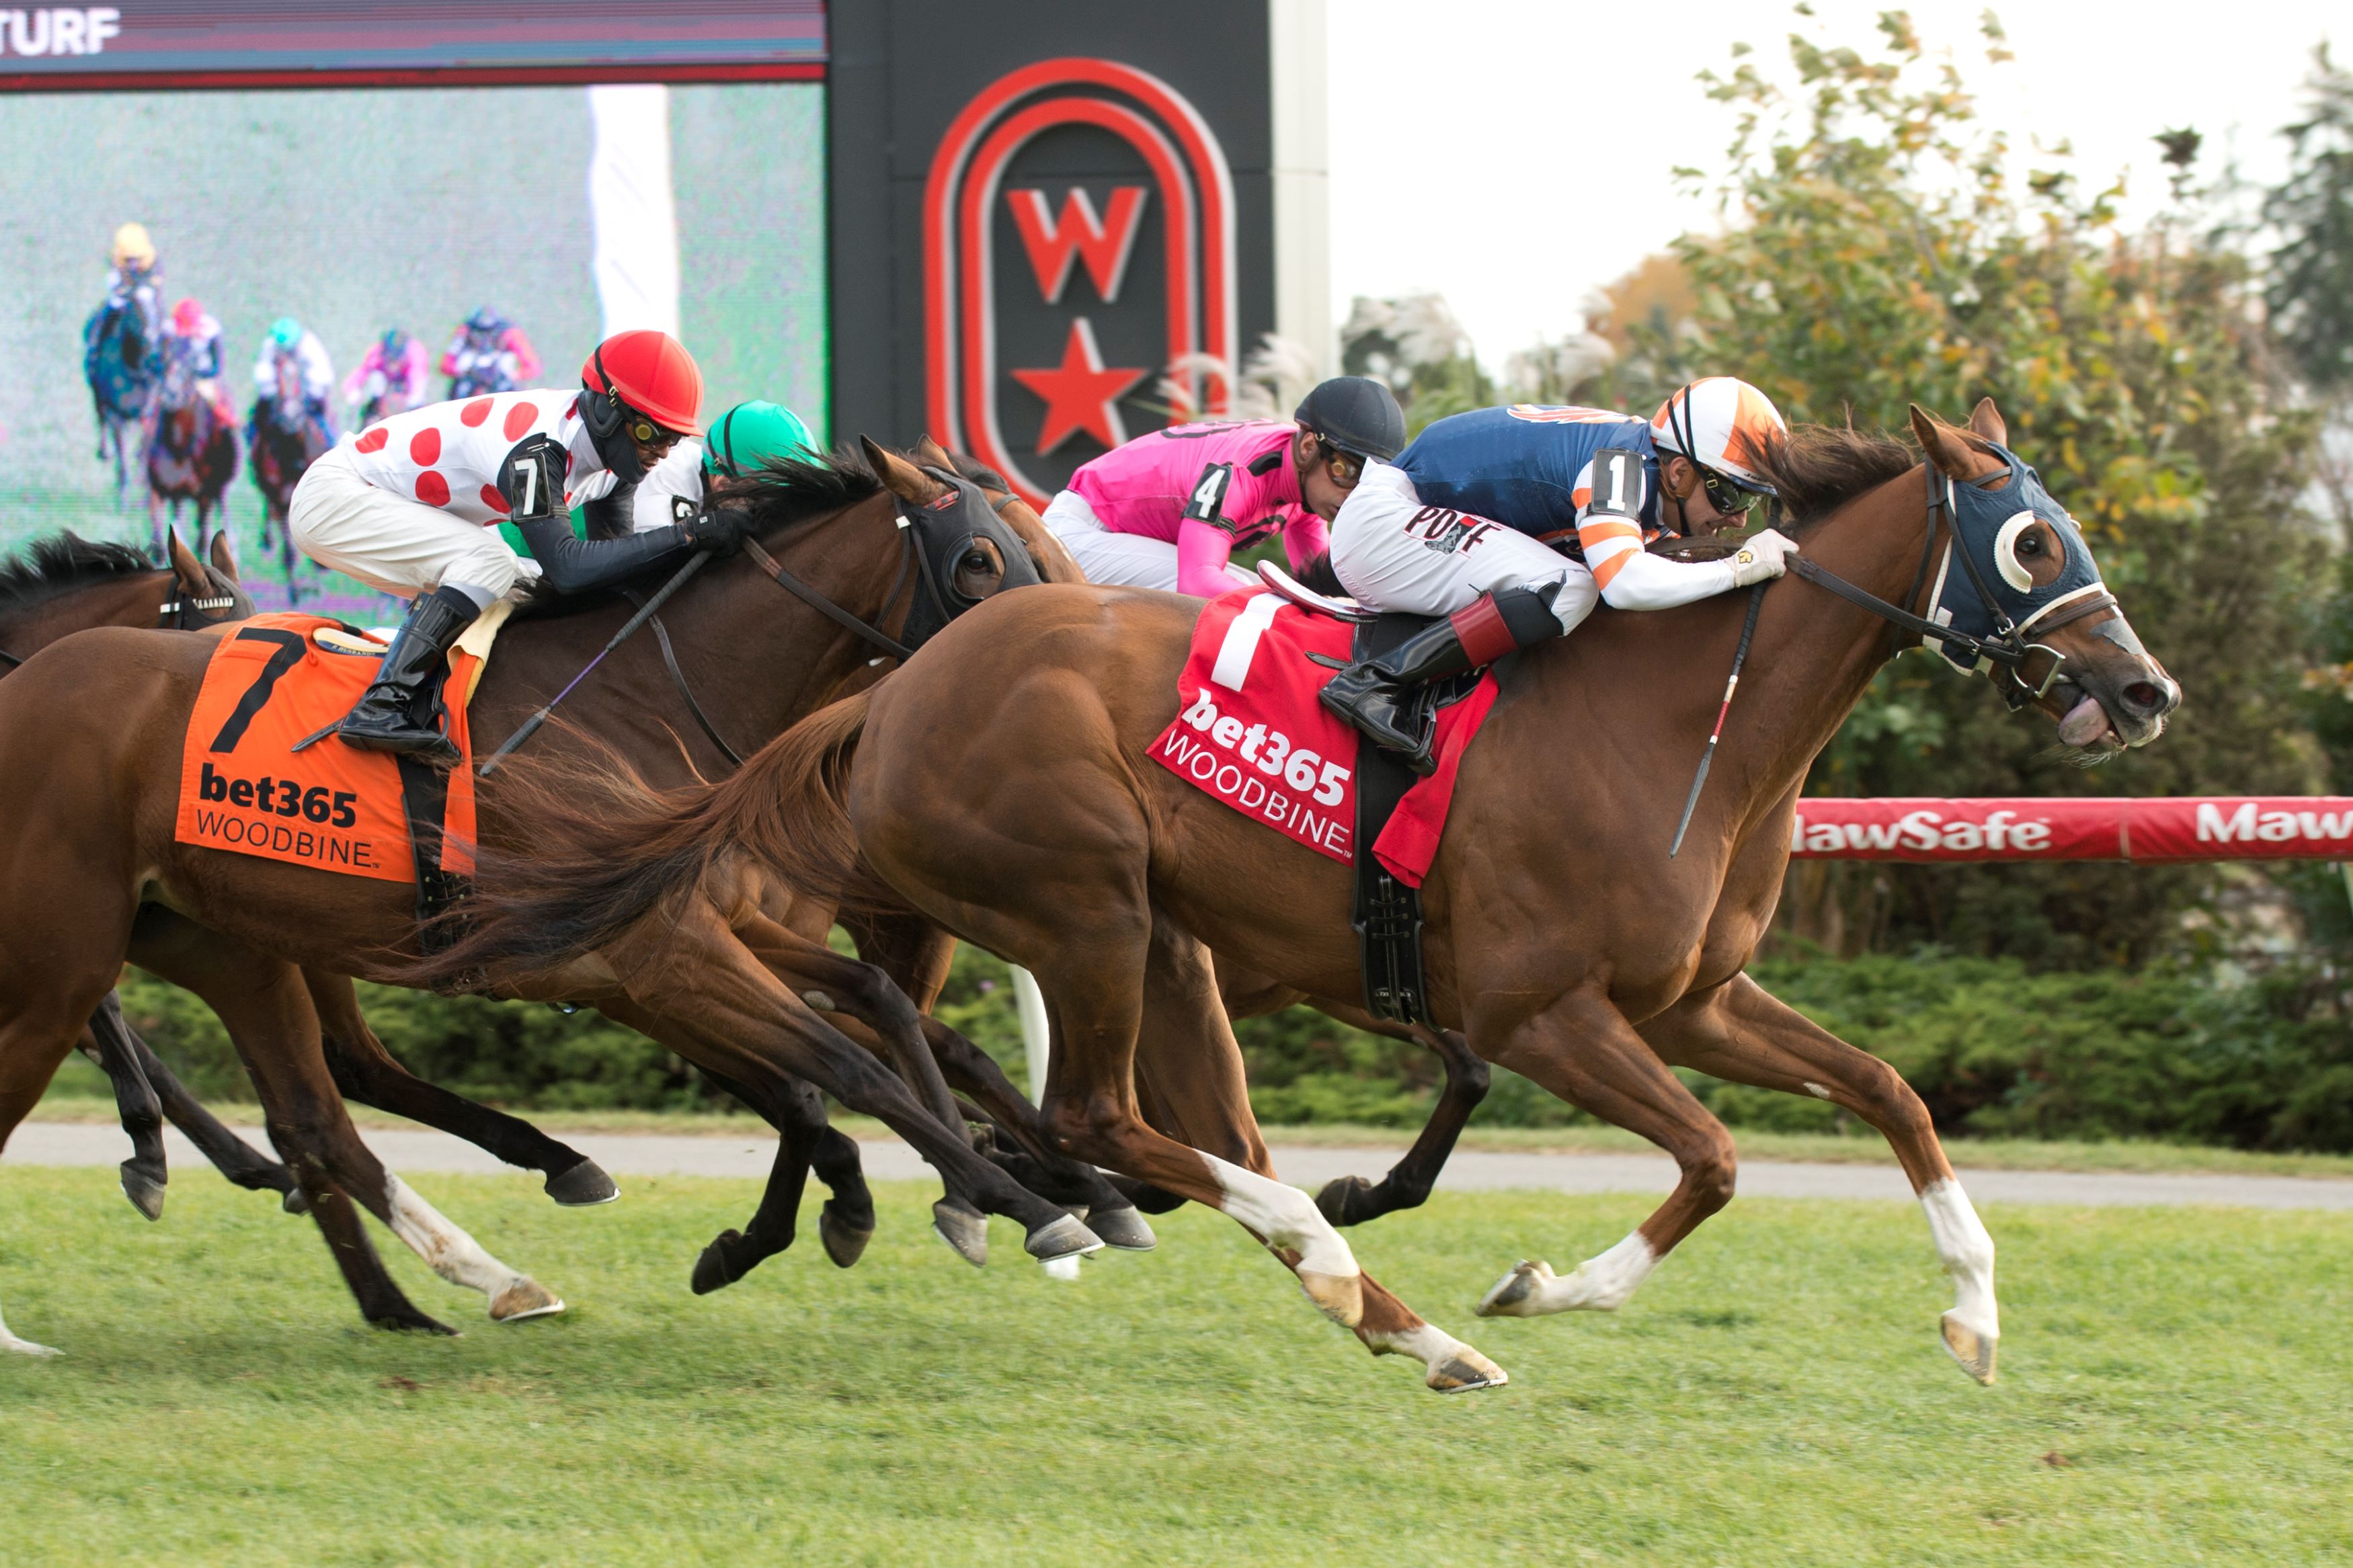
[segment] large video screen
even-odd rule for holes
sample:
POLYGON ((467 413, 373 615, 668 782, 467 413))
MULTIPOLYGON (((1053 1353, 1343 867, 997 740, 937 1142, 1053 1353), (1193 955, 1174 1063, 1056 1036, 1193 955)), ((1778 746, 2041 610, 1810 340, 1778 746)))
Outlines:
MULTIPOLYGON (((820 433, 828 427, 823 85, 776 80, 709 85, 42 93, 0 96, 0 554, 56 529, 145 545, 152 540, 145 452, 158 424, 153 414, 121 419, 124 483, 102 442, 98 391, 122 405, 156 394, 135 386, 111 341, 90 353, 85 331, 108 300, 122 226, 139 225, 154 257, 146 282, 154 314, 220 330, 216 406, 230 416, 237 457, 220 511, 245 577, 264 608, 300 606, 377 625, 393 607, 373 592, 300 561, 289 572, 275 537, 264 541, 265 502, 246 428, 260 403, 276 416, 274 327, 293 323, 296 367, 322 351, 331 387, 324 412, 337 436, 359 428, 373 389, 353 374, 394 330, 422 344, 432 399, 450 395, 450 369, 483 368, 465 346, 465 323, 487 310, 506 373, 544 366, 518 384, 574 387, 585 356, 608 328, 672 326, 703 366, 710 409, 757 395, 793 406, 820 433)), ((183 502, 179 528, 195 543, 195 506, 183 502)))

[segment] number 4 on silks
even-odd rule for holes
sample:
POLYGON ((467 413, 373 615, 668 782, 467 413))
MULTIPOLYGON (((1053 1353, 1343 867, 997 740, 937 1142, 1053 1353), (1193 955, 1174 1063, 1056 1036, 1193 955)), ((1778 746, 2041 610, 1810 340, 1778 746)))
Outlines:
POLYGON ((1228 462, 1206 465, 1181 514, 1182 520, 1206 522, 1230 530, 1231 523, 1221 515, 1222 505, 1233 478, 1233 466, 1228 462))

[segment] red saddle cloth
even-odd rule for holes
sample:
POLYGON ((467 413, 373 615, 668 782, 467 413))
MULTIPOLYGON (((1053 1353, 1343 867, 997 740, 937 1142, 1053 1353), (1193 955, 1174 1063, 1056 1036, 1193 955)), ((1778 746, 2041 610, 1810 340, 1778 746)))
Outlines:
MULTIPOLYGON (((1151 755, 1164 766, 1231 807, 1344 864, 1355 861, 1356 731, 1321 705, 1317 694, 1335 671, 1307 656, 1347 661, 1355 631, 1352 624, 1305 610, 1266 590, 1239 589, 1210 602, 1198 620, 1178 691, 1179 715, 1152 745, 1151 755)), ((1470 695, 1439 710, 1434 773, 1409 788, 1372 848, 1380 864, 1407 886, 1419 887, 1437 851, 1463 752, 1493 705, 1498 687, 1490 670, 1470 695)))
MULTIPOLYGON (((382 656, 322 647, 314 635, 322 628, 348 631, 328 617, 289 612, 256 616, 219 638, 185 733, 175 838, 179 842, 385 881, 415 882, 416 868, 398 767, 391 754, 353 749, 331 734, 298 753, 289 748, 346 714, 364 692, 382 656)), ((445 688, 448 731, 468 760, 448 773, 440 868, 463 875, 472 870, 475 805, 465 706, 477 660, 460 652, 445 688)))

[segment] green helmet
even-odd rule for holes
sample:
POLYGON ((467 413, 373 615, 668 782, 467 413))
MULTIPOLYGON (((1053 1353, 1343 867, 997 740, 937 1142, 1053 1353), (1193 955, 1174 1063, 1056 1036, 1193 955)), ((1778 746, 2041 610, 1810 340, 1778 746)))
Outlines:
POLYGON ((731 407, 706 426, 702 467, 706 478, 740 478, 780 459, 816 460, 816 444, 805 423, 790 410, 769 401, 746 401, 731 407))
POLYGON ((269 341, 278 347, 290 350, 298 346, 302 335, 301 326, 295 318, 288 316, 276 319, 269 330, 269 341))

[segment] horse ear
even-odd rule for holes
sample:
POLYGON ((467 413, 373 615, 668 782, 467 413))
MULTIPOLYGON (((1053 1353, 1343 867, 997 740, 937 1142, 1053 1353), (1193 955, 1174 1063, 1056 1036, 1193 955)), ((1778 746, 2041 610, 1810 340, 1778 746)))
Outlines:
POLYGON ((1065 544, 1045 527, 1039 515, 1017 493, 1009 497, 997 512, 1000 520, 1021 541, 1043 581, 1051 584, 1084 584, 1089 580, 1065 544))
POLYGON ((956 466, 949 453, 927 433, 919 441, 912 450, 913 455, 921 465, 944 468, 952 471, 956 471, 956 466))
POLYGON ((198 558, 185 544, 174 528, 168 531, 170 563, 181 593, 195 597, 206 596, 211 588, 211 582, 198 558))
POLYGON ((1976 434, 1989 441, 2007 447, 2009 443, 2006 424, 1990 396, 1980 399, 1971 416, 1970 427, 1976 434))
POLYGON ((2007 472, 2007 466, 1978 438, 1943 422, 1915 405, 1910 405, 1910 423, 1929 461, 1942 473, 1957 482, 1970 482, 1993 472, 2007 472))
POLYGON ((214 533, 208 552, 210 563, 221 574, 232 583, 240 581, 239 575, 227 532, 224 531, 214 533))
POLYGON ((860 436, 860 445, 867 460, 877 475, 892 492, 914 506, 926 505, 943 493, 944 487, 913 465, 877 444, 870 437, 860 436))

